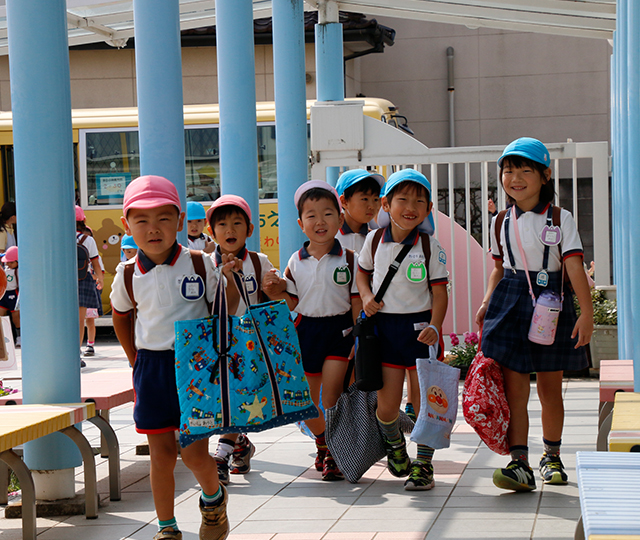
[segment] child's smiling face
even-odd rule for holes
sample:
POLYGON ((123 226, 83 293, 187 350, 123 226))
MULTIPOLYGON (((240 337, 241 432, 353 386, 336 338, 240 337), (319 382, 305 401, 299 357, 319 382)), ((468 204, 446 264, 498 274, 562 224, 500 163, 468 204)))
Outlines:
POLYGON ((522 210, 527 211, 535 207, 539 203, 542 186, 548 182, 551 174, 551 169, 547 168, 543 176, 539 170, 532 166, 523 163, 521 167, 515 167, 507 157, 504 160, 502 167, 502 183, 505 191, 509 197, 511 197, 522 210))
POLYGON ((179 213, 177 207, 170 205, 165 205, 160 207, 146 209, 132 208, 128 210, 127 216, 122 219, 126 234, 132 235, 136 244, 150 260, 157 264, 162 264, 170 254, 177 237, 177 233, 182 230, 184 217, 184 213, 179 213))
POLYGON ((383 209, 390 214, 392 231, 399 228, 398 233, 407 234, 412 230, 422 223, 431 211, 432 206, 427 191, 419 184, 407 182, 406 185, 400 185, 394 192, 390 202, 388 197, 383 197, 382 202, 383 209))
POLYGON ((253 224, 247 225, 246 217, 239 211, 235 211, 222 218, 216 219, 212 231, 212 235, 220 247, 221 253, 226 254, 232 254, 236 255, 246 243, 246 239, 252 235, 254 228, 253 224))
POLYGON ((308 199, 304 201, 302 211, 298 223, 304 233, 309 239, 311 243, 322 245, 334 241, 336 235, 343 223, 344 219, 338 210, 335 202, 326 197, 316 199, 308 199))
POLYGON ((187 229, 188 235, 194 237, 198 237, 202 232, 204 228, 205 224, 205 219, 198 219, 194 220, 189 220, 187 229))

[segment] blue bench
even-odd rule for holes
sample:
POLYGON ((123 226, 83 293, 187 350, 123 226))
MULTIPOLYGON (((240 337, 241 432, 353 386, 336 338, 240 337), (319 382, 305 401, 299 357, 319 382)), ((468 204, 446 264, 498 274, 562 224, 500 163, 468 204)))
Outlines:
POLYGON ((581 517, 576 529, 575 540, 640 540, 640 453, 608 452, 577 452, 576 465, 581 511, 581 517))

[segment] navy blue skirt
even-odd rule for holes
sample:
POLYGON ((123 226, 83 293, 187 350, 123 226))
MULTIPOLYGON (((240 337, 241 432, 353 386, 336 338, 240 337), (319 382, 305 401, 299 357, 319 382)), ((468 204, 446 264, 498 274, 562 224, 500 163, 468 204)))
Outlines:
POLYGON ((91 274, 87 274, 87 277, 83 280, 79 280, 78 284, 79 306, 82 307, 99 309, 101 306, 101 300, 96 287, 96 283, 91 274))
MULTIPOLYGON (((514 371, 524 373, 567 370, 576 371, 586 368, 588 363, 584 347, 576 349, 577 337, 572 339, 571 335, 577 318, 573 304, 573 296, 566 286, 563 305, 559 320, 554 343, 550 345, 539 345, 528 340, 528 334, 534 309, 525 272, 520 270, 515 274, 505 268, 505 274, 492 294, 483 325, 481 349, 485 356, 514 371)), ((561 272, 550 272, 549 289, 559 292, 561 287, 561 272)), ((530 272, 534 293, 537 297, 545 289, 535 284, 536 272, 530 272)))

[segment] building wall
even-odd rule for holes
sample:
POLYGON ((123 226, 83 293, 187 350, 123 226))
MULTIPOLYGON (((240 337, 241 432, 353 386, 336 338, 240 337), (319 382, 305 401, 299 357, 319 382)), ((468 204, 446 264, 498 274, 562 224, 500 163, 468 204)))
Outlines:
POLYGON ((360 92, 368 96, 380 96, 391 100, 409 120, 409 124, 419 140, 431 147, 449 146, 449 136, 446 50, 450 45, 455 51, 455 113, 456 145, 462 146, 503 144, 526 134, 548 142, 610 140, 610 82, 609 67, 611 48, 609 41, 482 29, 472 30, 462 26, 378 17, 379 22, 396 30, 396 43, 382 54, 370 55, 356 60, 360 65, 360 92))

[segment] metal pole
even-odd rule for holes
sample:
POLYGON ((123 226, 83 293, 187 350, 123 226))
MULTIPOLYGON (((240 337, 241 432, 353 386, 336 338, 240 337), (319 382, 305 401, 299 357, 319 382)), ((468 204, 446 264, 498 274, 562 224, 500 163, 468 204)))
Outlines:
MULTIPOLYGON (((259 223, 259 217, 256 95, 255 88, 255 62, 253 12, 253 0, 216 0, 216 33, 219 101, 220 111, 220 168, 221 188, 222 194, 233 194, 243 197, 250 206, 254 223, 259 223)), ((247 240, 248 249, 260 251, 259 234, 255 234, 247 240)))
MULTIPOLYGON (((6 4, 13 122, 14 155, 20 265, 22 328, 22 371, 24 404, 80 402, 80 371, 77 262, 75 239, 73 142, 72 137, 69 59, 65 0, 9 0, 6 4), (33 204, 34 196, 43 204, 33 204)), ((25 460, 30 468, 41 470, 69 469, 81 465, 80 456, 74 444, 61 434, 56 434, 25 444, 25 460)))
MULTIPOLYGON (((186 210, 186 184, 184 128, 179 9, 179 0, 167 0, 160 2, 153 0, 134 0, 135 44, 140 155, 140 169, 142 175, 159 175, 167 178, 176 185, 183 209, 186 210)), ((180 244, 187 245, 186 225, 178 237, 180 244)))

